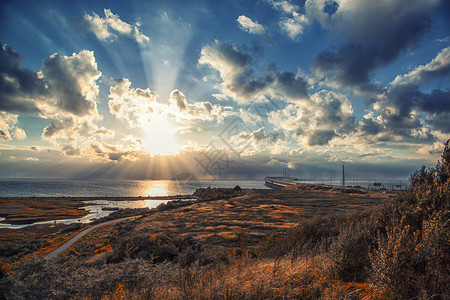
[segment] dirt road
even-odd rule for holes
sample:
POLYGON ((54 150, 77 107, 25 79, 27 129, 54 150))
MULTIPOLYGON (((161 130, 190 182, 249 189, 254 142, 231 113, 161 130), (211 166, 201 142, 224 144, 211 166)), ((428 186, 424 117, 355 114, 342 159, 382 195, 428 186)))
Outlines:
POLYGON ((97 228, 122 221, 133 219, 134 219, 140 216, 132 216, 134 217, 130 217, 113 220, 98 224, 88 228, 84 230, 59 247, 53 251, 48 254, 45 258, 48 259, 52 259, 69 248, 79 240, 93 230, 97 228))

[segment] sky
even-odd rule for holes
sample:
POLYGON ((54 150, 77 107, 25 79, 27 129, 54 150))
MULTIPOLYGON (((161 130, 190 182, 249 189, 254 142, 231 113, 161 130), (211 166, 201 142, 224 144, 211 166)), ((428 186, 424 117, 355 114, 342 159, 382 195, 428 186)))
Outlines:
POLYGON ((434 166, 439 159, 445 142, 450 136, 450 2, 445 0, 283 0, 101 1, 6 0, 0 2, 0 177, 152 179, 184 178, 190 176, 213 179, 260 179, 266 176, 282 176, 285 164, 293 177, 338 180, 344 164, 347 178, 368 179, 403 179, 422 166, 434 166))

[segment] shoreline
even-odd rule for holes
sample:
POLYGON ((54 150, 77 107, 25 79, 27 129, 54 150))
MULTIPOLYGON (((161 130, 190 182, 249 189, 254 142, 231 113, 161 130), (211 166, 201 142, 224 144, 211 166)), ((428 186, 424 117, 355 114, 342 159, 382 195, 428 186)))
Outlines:
MULTIPOLYGON (((80 220, 92 213, 84 208, 91 206, 102 206, 99 204, 89 202, 92 201, 112 201, 116 202, 123 201, 177 201, 190 200, 196 198, 192 195, 177 195, 175 196, 132 197, 1 197, 0 200, 0 223, 4 226, 11 226, 11 228, 5 227, 0 227, 0 229, 13 229, 15 230, 30 226, 39 225, 55 225, 51 222, 58 221, 72 222, 67 225, 79 223, 75 220, 80 220), (14 229, 13 226, 19 226, 14 229)), ((112 208, 107 208, 103 210, 111 213, 120 209, 112 208)), ((90 222, 84 224, 90 224, 90 222)))
MULTIPOLYGON (((80 220, 93 213, 83 208, 102 205, 88 202, 90 201, 114 201, 118 202, 125 201, 167 201, 171 203, 169 206, 166 202, 160 209, 171 209, 184 206, 179 203, 190 200, 193 203, 204 201, 233 198, 233 188, 201 188, 196 190, 193 194, 172 196, 120 197, 46 197, 0 197, 0 217, 4 220, 0 220, 0 224, 4 225, 0 229, 7 229, 17 230, 32 226, 53 226, 61 224, 70 226, 75 224, 86 225, 94 223, 111 216, 118 215, 125 210, 133 208, 103 207, 100 209, 109 213, 102 217, 81 222, 80 220)), ((277 190, 282 193, 303 192, 321 192, 351 194, 395 194, 391 191, 385 190, 360 189, 343 189, 336 186, 328 186, 320 184, 301 184, 301 183, 277 190)), ((242 193, 248 193, 255 192, 269 194, 277 191, 273 189, 242 189, 242 193)), ((152 211, 156 208, 161 206, 162 202, 157 206, 153 207, 147 210, 152 211)))

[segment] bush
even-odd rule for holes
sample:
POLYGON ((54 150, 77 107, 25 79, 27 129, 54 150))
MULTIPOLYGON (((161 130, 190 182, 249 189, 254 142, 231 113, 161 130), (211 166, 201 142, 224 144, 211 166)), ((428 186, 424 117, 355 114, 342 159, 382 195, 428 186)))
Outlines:
POLYGON ((379 288, 386 297, 399 299, 416 297, 425 299, 435 295, 450 295, 450 267, 449 263, 450 243, 450 179, 450 154, 449 141, 446 142, 441 160, 434 169, 427 169, 423 167, 412 175, 410 179, 411 185, 409 189, 401 194, 389 208, 389 213, 386 219, 386 230, 379 232, 377 240, 378 246, 371 256, 372 271, 371 278, 372 283, 379 288))

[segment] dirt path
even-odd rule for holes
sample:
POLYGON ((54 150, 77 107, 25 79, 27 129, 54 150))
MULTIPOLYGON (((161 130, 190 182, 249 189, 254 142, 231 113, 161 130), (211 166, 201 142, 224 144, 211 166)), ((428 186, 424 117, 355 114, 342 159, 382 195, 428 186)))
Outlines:
POLYGON ((52 259, 63 252, 69 248, 79 240, 93 230, 100 227, 108 225, 114 223, 131 219, 134 219, 140 216, 132 216, 134 217, 130 217, 113 220, 98 224, 88 228, 78 234, 62 245, 48 254, 45 258, 48 259, 52 259))

